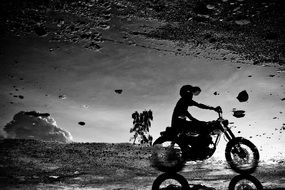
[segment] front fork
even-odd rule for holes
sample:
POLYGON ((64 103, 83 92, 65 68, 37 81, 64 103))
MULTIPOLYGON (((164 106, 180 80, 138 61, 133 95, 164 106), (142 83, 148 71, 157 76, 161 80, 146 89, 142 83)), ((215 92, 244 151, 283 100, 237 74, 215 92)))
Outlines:
POLYGON ((221 122, 222 127, 223 125, 222 129, 225 135, 229 141, 235 138, 236 138, 232 131, 231 130, 228 126, 229 122, 228 124, 228 120, 225 120, 221 122))
POLYGON ((229 141, 235 138, 235 136, 231 130, 227 127, 226 126, 227 130, 225 131, 224 132, 225 135, 229 141))
MULTIPOLYGON (((226 130, 224 132, 225 135, 229 141, 237 137, 235 137, 235 136, 228 126, 225 126, 226 130)), ((239 154, 242 158, 245 153, 243 149, 241 147, 239 143, 235 145, 234 148, 233 153, 239 154)))
MULTIPOLYGON (((241 149, 240 143, 238 143, 232 148, 234 148, 233 153, 238 154, 240 158, 244 158, 246 157, 246 153, 242 147, 241 149)), ((229 139, 227 140, 231 140, 235 138, 235 136, 231 130, 226 126, 227 130, 225 132, 225 136, 229 139)))

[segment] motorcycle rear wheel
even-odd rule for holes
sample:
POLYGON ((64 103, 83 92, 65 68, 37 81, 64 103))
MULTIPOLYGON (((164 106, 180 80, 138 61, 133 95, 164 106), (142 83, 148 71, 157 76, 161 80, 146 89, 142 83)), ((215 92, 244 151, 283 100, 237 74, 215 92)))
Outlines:
POLYGON ((162 172, 173 173, 181 171, 185 165, 186 162, 182 144, 178 142, 176 142, 165 137, 159 137, 153 144, 154 148, 151 157, 151 165, 162 172))
POLYGON ((190 190, 190 188, 187 180, 182 176, 176 173, 163 173, 163 174, 157 177, 153 183, 152 188, 152 190, 186 190, 190 190))
POLYGON ((232 169, 238 173, 243 174, 249 174, 253 173, 256 169, 258 165, 259 161, 259 154, 258 150, 254 144, 250 141, 246 139, 241 137, 237 137, 229 141, 226 147, 225 156, 228 163, 232 169))

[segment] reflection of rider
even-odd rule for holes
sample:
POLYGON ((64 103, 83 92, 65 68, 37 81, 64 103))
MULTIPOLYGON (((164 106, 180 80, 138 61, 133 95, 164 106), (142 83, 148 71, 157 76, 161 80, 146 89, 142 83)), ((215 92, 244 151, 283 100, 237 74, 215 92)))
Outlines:
POLYGON ((206 134, 209 129, 208 130, 206 126, 206 122, 200 121, 192 116, 188 111, 188 107, 193 106, 195 106, 202 109, 206 109, 213 110, 217 112, 219 112, 221 108, 220 107, 216 107, 216 108, 199 103, 195 102, 193 99, 193 95, 198 96, 202 90, 198 87, 194 87, 190 85, 185 85, 181 87, 180 91, 180 95, 181 97, 177 103, 175 107, 173 112, 171 126, 177 131, 182 132, 186 130, 187 131, 196 132, 200 134, 206 134))

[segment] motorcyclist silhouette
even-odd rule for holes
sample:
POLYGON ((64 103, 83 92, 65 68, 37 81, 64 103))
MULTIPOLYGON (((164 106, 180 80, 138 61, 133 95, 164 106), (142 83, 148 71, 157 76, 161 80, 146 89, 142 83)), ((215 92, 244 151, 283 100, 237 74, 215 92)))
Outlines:
POLYGON ((200 94, 201 90, 200 88, 196 86, 194 87, 190 85, 183 85, 180 90, 180 95, 181 97, 178 101, 174 109, 172 117, 171 126, 175 130, 177 134, 182 132, 188 131, 199 134, 200 136, 201 137, 195 139, 199 142, 196 144, 200 143, 200 147, 205 145, 206 146, 210 144, 207 144, 211 141, 208 139, 212 137, 209 136, 209 128, 207 128, 207 122, 201 121, 200 121, 192 116, 188 111, 188 107, 195 106, 202 109, 206 109, 213 110, 217 112, 218 112, 222 109, 218 106, 219 107, 213 107, 202 104, 197 102, 193 100, 193 95, 197 96, 198 95, 200 94))
POLYGON ((153 142, 154 150, 151 157, 152 165, 159 170, 164 172, 171 173, 180 171, 185 165, 187 161, 202 161, 211 157, 215 152, 218 144, 222 135, 224 136, 227 142, 225 152, 226 161, 233 170, 241 174, 249 174, 255 171, 258 166, 259 158, 259 152, 256 146, 250 141, 242 137, 236 137, 232 131, 229 121, 222 117, 222 111, 221 107, 213 107, 198 103, 192 100, 194 95, 198 95, 202 90, 198 87, 194 87, 190 85, 185 85, 181 87, 180 92, 181 97, 174 108, 172 119, 172 126, 165 129, 164 131, 160 132, 160 136, 153 142), (195 106, 199 108, 213 110, 218 112, 218 119, 208 122, 200 121, 192 116, 188 111, 190 106, 195 106))

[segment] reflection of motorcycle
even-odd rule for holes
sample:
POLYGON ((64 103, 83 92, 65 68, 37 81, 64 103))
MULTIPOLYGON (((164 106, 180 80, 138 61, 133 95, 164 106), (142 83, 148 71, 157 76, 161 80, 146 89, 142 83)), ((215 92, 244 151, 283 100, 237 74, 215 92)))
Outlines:
POLYGON ((152 190, 190 190, 190 188, 188 182, 182 175, 175 173, 163 173, 155 179, 152 186, 152 190))
POLYGON ((229 190, 262 190, 263 188, 263 187, 259 180, 254 177, 250 175, 237 175, 239 176, 235 176, 231 181, 229 185, 229 190))
POLYGON ((242 137, 235 137, 229 126, 228 120, 222 118, 222 111, 221 111, 217 120, 210 122, 208 122, 206 127, 210 130, 206 137, 201 134, 186 132, 176 134, 171 127, 167 127, 165 131, 161 132, 161 136, 153 143, 154 147, 155 147, 151 157, 153 166, 159 170, 165 172, 176 172, 181 170, 184 166, 186 161, 194 161, 207 159, 213 155, 219 142, 221 136, 224 134, 225 138, 228 142, 225 151, 225 156, 228 163, 233 170, 242 174, 248 174, 254 172, 258 165, 259 159, 259 154, 258 150, 254 144, 248 140, 242 137))
MULTIPOLYGON (((175 173, 163 173, 155 179, 152 186, 152 190, 181 190, 202 189, 212 189, 212 188, 200 185, 189 185, 187 179, 185 179, 182 175, 175 173)), ((228 188, 230 190, 262 190, 263 186, 262 185, 258 179, 250 175, 238 175, 233 178, 230 182, 228 188)))

